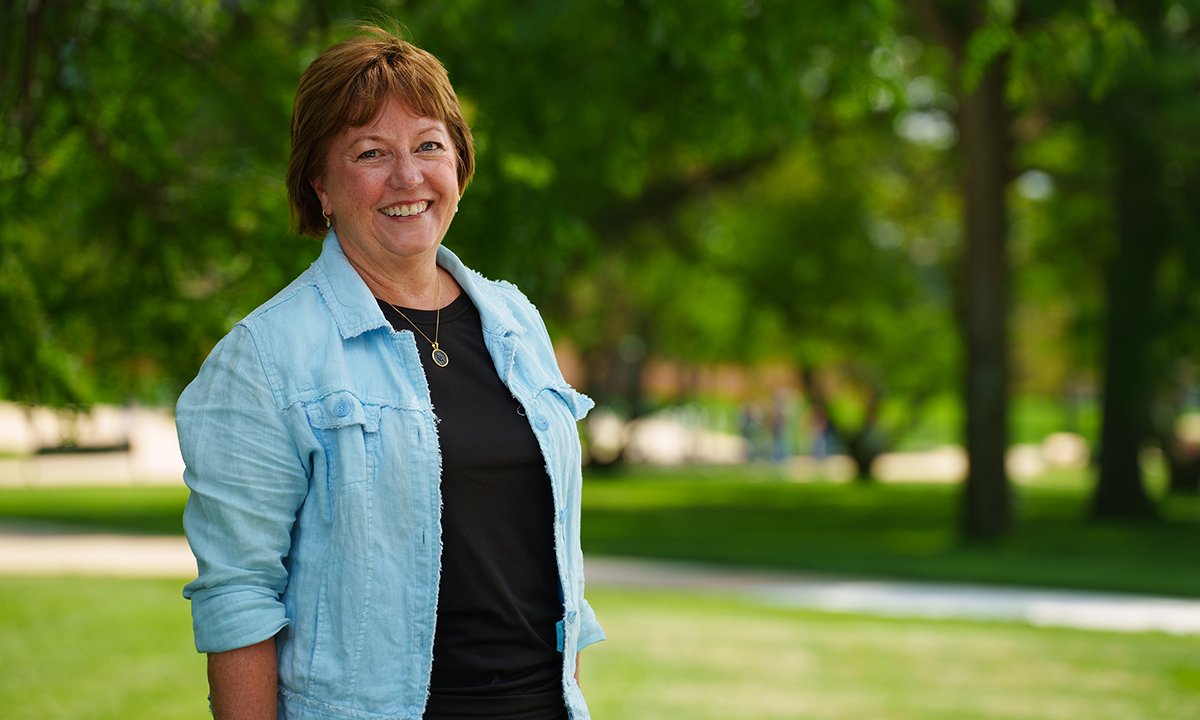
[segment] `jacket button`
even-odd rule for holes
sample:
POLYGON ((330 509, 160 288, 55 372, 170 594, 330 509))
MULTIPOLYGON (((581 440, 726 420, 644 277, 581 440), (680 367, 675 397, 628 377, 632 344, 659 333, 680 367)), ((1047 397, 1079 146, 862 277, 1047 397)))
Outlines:
POLYGON ((539 416, 536 421, 536 427, 541 430, 547 430, 549 426, 548 420, 543 416, 539 416))
POLYGON ((345 417, 349 415, 351 410, 350 404, 344 399, 338 401, 334 407, 334 412, 337 417, 345 417))

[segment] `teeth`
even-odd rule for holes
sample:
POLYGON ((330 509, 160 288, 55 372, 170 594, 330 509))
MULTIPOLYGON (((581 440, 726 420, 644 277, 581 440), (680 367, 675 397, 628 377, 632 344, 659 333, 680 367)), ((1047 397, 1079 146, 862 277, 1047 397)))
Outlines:
POLYGON ((421 201, 410 204, 402 204, 382 209, 382 212, 386 215, 394 217, 406 217, 424 212, 429 206, 429 201, 421 201))

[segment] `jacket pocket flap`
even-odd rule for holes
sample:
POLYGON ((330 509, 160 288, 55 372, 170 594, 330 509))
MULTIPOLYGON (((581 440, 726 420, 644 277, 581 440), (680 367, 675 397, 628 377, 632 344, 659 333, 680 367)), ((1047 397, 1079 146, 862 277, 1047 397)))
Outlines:
POLYGON ((337 391, 305 403, 305 410, 310 423, 314 428, 333 429, 355 425, 362 425, 367 432, 374 432, 378 430, 380 413, 379 407, 362 403, 355 395, 348 391, 337 391))

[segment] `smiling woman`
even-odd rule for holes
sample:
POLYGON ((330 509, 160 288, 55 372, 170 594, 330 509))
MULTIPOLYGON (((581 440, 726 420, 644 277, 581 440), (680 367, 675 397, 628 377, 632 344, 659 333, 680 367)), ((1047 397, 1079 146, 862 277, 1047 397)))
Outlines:
POLYGON ((325 237, 321 255, 305 273, 243 320, 218 344, 178 403, 177 421, 190 494, 183 521, 200 572, 188 586, 197 648, 208 654, 211 695, 215 717, 331 720, 341 718, 548 720, 590 717, 578 684, 578 650, 605 637, 585 598, 579 534, 581 470, 576 424, 593 404, 564 381, 540 315, 514 286, 475 274, 443 245, 474 167, 472 139, 445 71, 434 57, 384 30, 367 29, 326 51, 303 73, 294 106, 287 190, 299 231, 325 237))
POLYGON ((410 294, 430 285, 421 271, 439 273, 434 258, 458 207, 456 160, 448 131, 443 121, 417 115, 393 97, 366 126, 346 128, 329 142, 322 174, 310 180, 325 217, 329 218, 347 257, 375 295, 391 303, 436 311, 439 298, 452 302, 461 291, 451 276, 443 278, 449 292, 439 292, 432 297, 410 294))

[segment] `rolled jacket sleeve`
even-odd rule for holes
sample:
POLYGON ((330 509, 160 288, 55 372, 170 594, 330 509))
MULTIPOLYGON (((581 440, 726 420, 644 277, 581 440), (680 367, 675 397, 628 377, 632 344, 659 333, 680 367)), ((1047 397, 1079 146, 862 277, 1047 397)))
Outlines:
POLYGON ((595 613, 585 598, 581 605, 582 610, 580 616, 580 632, 578 646, 580 650, 592 644, 605 640, 606 636, 596 617, 595 613))
POLYGON ((198 564, 198 577, 184 588, 184 597, 191 599, 196 649, 202 652, 220 652, 251 645, 273 636, 288 623, 281 597, 288 583, 287 561, 296 514, 308 491, 308 474, 271 389, 271 385, 251 331, 239 325, 217 345, 177 405, 177 423, 185 468, 184 479, 190 491, 182 524, 198 564))

